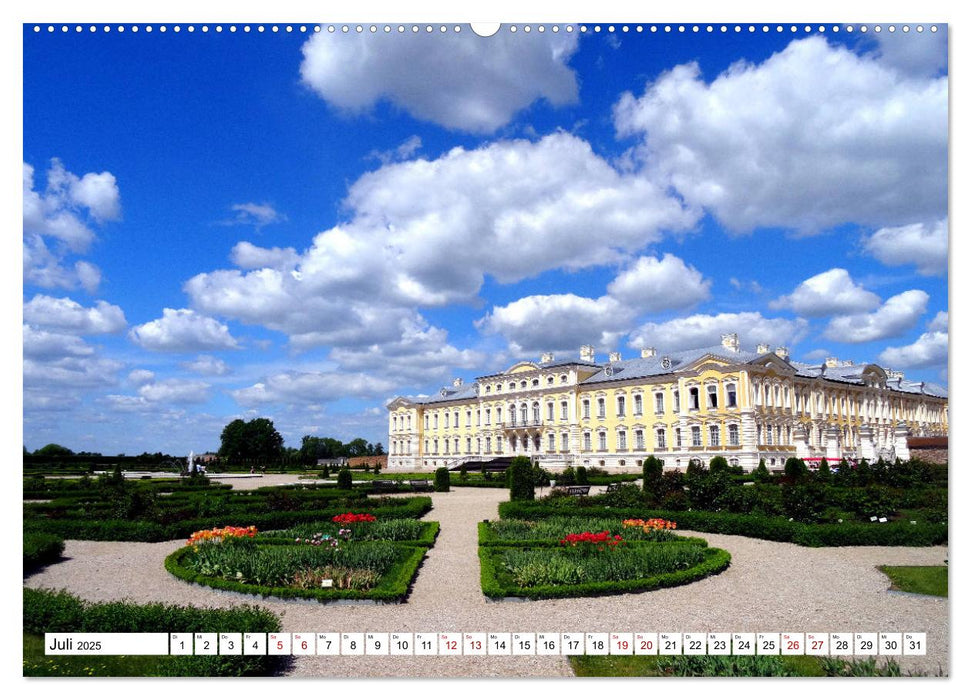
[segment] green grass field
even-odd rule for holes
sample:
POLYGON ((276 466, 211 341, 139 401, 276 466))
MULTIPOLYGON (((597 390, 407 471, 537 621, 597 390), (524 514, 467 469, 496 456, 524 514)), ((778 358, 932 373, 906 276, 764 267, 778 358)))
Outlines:
POLYGON ((948 597, 948 568, 944 566, 879 566, 879 570, 890 578, 892 590, 943 597, 948 597))

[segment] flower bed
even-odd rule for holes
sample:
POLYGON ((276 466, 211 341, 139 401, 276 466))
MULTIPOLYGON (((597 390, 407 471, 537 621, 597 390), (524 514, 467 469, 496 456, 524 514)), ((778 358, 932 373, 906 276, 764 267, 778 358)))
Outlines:
POLYGON ((565 534, 588 531, 597 532, 605 530, 616 533, 621 533, 624 540, 636 542, 659 542, 683 540, 668 527, 661 528, 625 525, 620 517, 555 516, 548 518, 532 520, 506 519, 495 521, 484 521, 479 528, 479 544, 483 546, 495 546, 499 545, 512 546, 553 546, 558 544, 565 534))
POLYGON ((603 544, 590 547, 519 547, 495 546, 479 548, 482 588, 485 595, 496 598, 509 597, 541 598, 574 597, 645 591, 689 583, 724 570, 730 564, 730 554, 724 550, 706 547, 704 541, 644 542, 628 542, 614 546, 606 545, 606 538, 603 544))
POLYGON ((317 521, 299 525, 285 529, 262 532, 256 537, 259 542, 282 544, 296 540, 320 539, 324 537, 339 538, 341 529, 351 529, 354 541, 373 541, 382 540, 428 547, 433 545, 439 530, 439 523, 409 519, 390 519, 371 522, 360 522, 349 527, 345 527, 332 521, 317 521))
POLYGON ((166 569, 178 578, 210 587, 251 594, 284 598, 306 598, 324 601, 342 599, 367 599, 389 602, 400 602, 405 599, 427 548, 388 542, 345 542, 338 546, 307 546, 301 543, 279 544, 265 544, 248 539, 219 544, 206 544, 182 547, 165 560, 166 569))

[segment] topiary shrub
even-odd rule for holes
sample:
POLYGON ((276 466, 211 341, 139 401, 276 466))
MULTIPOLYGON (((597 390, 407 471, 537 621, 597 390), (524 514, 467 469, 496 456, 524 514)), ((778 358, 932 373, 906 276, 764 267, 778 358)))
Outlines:
POLYGON ((765 464, 765 459, 760 459, 758 467, 752 472, 753 479, 757 482, 766 482, 770 480, 771 476, 765 464))
POLYGON ((567 486, 576 484, 576 475, 573 467, 569 466, 559 474, 556 480, 558 486, 567 486))
POLYGON ((434 480, 434 490, 437 492, 450 492, 450 475, 448 469, 445 467, 441 467, 436 470, 434 480))
POLYGON ((644 461, 642 467, 642 487, 645 494, 652 499, 659 500, 668 489, 665 489, 663 483, 664 471, 660 460, 653 455, 649 455, 644 461))
POLYGON ((460 481, 464 482, 468 480, 468 469, 463 465, 459 471, 459 475, 460 481))
POLYGON ((344 489, 349 490, 353 488, 352 476, 350 470, 346 468, 343 468, 338 471, 337 480, 337 485, 339 489, 344 489))
POLYGON ((325 465, 322 470, 320 474, 320 478, 323 479, 329 479, 330 477, 330 471, 329 466, 325 465))
POLYGON ((533 465, 532 469, 532 473, 534 486, 544 487, 550 485, 551 481, 551 475, 547 470, 543 469, 537 465, 533 465))
POLYGON ((715 456, 710 461, 709 466, 709 470, 711 473, 722 472, 729 473, 729 463, 723 456, 715 456))
POLYGON ((794 482, 798 482, 804 480, 808 475, 808 469, 802 459, 794 457, 789 457, 786 461, 784 467, 784 473, 786 477, 794 482))
POLYGON ((509 474, 510 500, 515 501, 531 501, 535 499, 534 486, 533 467, 529 458, 524 456, 517 456, 512 461, 508 470, 509 474))
POLYGON ((575 472, 576 484, 579 485, 589 485, 589 479, 586 467, 581 465, 576 468, 575 472))
POLYGON ((816 479, 824 483, 828 483, 831 479, 832 473, 827 461, 824 457, 820 462, 816 474, 816 479))
POLYGON ((381 470, 381 466, 380 463, 376 463, 373 468, 373 472, 375 476, 379 475, 381 470))

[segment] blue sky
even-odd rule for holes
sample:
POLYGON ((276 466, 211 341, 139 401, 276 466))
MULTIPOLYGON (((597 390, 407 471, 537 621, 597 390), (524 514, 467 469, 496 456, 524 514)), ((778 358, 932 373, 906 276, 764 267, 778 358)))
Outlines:
POLYGON ((717 343, 722 332, 738 332, 743 345, 786 345, 796 361, 820 362, 826 357, 879 362, 917 380, 948 383, 947 31, 925 32, 795 31, 720 32, 580 31, 503 31, 488 40, 463 32, 349 34, 222 31, 158 31, 35 33, 29 24, 23 31, 24 442, 31 451, 49 442, 105 453, 218 449, 220 429, 232 419, 269 416, 293 447, 305 433, 387 443, 384 403, 394 395, 430 393, 456 376, 469 380, 549 350, 565 358, 585 344, 635 357, 643 345, 674 350, 717 343))

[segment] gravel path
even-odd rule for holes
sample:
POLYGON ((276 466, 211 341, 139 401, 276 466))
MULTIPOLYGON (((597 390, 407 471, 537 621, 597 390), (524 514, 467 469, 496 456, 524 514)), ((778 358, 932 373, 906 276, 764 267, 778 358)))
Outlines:
MULTIPOLYGON (((948 556, 946 548, 863 547, 815 549, 732 536, 695 533, 732 554, 732 566, 724 573, 686 586, 651 592, 584 599, 499 603, 487 602, 479 588, 476 522, 496 516, 496 505, 508 495, 500 489, 461 489, 433 494, 434 508, 425 518, 442 523, 439 539, 421 567, 408 602, 402 605, 329 605, 257 601, 281 616, 285 632, 599 632, 624 631, 727 632, 777 631, 782 632, 927 632, 927 657, 899 657, 903 671, 949 672, 949 604, 945 599, 889 592, 887 578, 874 567, 881 565, 941 565, 948 556)), ((67 541, 64 560, 24 580, 25 586, 67 589, 89 601, 124 599, 223 607, 255 600, 194 586, 175 579, 162 569, 163 559, 183 542, 135 543, 67 541)), ((572 675, 565 657, 320 657, 295 657, 291 675, 329 677, 547 677, 572 675)), ((294 479, 277 475, 246 481, 249 488, 294 479)))

